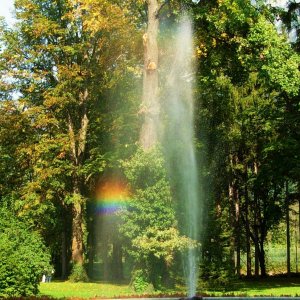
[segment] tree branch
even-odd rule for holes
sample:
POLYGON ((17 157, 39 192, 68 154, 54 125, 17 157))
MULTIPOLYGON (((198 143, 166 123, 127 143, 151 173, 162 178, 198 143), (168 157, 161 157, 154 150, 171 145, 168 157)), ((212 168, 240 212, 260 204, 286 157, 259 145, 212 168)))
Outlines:
POLYGON ((161 11, 167 3, 168 5, 170 1, 171 0, 167 0, 160 5, 156 14, 156 18, 159 18, 159 15, 161 11))

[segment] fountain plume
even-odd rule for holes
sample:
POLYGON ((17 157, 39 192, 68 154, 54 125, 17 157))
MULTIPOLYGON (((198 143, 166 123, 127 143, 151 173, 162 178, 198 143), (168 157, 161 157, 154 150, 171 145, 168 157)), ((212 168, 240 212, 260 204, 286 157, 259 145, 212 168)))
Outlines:
MULTIPOLYGON (((174 188, 175 196, 179 203, 178 212, 180 225, 183 234, 195 241, 199 240, 199 201, 197 165, 194 143, 194 112, 193 89, 194 75, 193 54, 193 35, 192 24, 188 16, 185 16, 180 20, 172 46, 174 53, 172 57, 172 62, 167 79, 164 96, 165 101, 164 110, 164 116, 165 132, 162 138, 162 144, 163 144, 171 178, 171 183, 174 188)), ((184 267, 188 290, 188 296, 193 297, 196 293, 198 273, 198 257, 196 248, 190 248, 184 258, 184 267)))

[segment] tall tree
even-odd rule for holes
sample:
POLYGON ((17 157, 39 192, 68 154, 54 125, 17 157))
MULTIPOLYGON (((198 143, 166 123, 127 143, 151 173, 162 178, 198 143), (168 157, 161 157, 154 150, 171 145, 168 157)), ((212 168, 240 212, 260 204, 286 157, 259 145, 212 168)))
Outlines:
MULTIPOLYGON (((34 213, 33 206, 57 202, 68 208, 72 216, 72 249, 71 254, 73 263, 82 266, 84 261, 85 225, 85 212, 86 200, 89 193, 89 183, 93 176, 100 174, 104 163, 104 148, 100 145, 101 138, 97 138, 90 132, 90 128, 95 128, 102 114, 101 103, 105 91, 115 84, 114 74, 121 72, 123 62, 129 58, 130 48, 134 46, 134 39, 128 42, 131 28, 124 10, 112 2, 87 0, 78 2, 66 0, 54 1, 16 0, 16 10, 18 22, 15 32, 7 31, 2 40, 4 47, 2 58, 5 66, 1 74, 11 77, 15 84, 12 92, 19 94, 18 102, 24 106, 23 114, 29 119, 35 134, 23 150, 28 156, 32 168, 31 175, 23 185, 21 192, 23 196, 23 207, 29 206, 34 213)), ((37 209, 35 213, 43 213, 37 209)))
POLYGON ((142 106, 140 111, 143 115, 143 122, 140 137, 141 146, 146 150, 154 146, 157 142, 157 127, 160 108, 159 97, 158 67, 159 52, 158 47, 159 16, 159 12, 162 5, 159 0, 147 0, 148 17, 147 30, 143 36, 144 54, 143 86, 143 93, 142 106))

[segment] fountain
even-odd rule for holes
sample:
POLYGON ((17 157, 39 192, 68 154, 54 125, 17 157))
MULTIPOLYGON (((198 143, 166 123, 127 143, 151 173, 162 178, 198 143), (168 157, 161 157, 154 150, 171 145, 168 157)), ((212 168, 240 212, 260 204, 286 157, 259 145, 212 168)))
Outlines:
MULTIPOLYGON (((186 14, 181 19, 177 27, 175 36, 170 47, 174 53, 170 57, 171 63, 166 64, 170 66, 166 72, 166 83, 162 90, 162 99, 164 100, 163 113, 160 118, 160 126, 155 125, 155 130, 164 127, 164 134, 160 137, 169 171, 171 180, 171 185, 173 189, 176 200, 178 200, 178 216, 181 233, 186 236, 195 241, 199 241, 200 236, 202 204, 199 183, 199 177, 197 173, 197 164, 194 137, 194 115, 193 86, 195 71, 193 61, 194 51, 192 22, 186 14)), ((179 300, 217 300, 225 298, 211 297, 199 297, 196 295, 198 275, 199 257, 197 248, 189 248, 184 257, 184 267, 188 296, 179 300)), ((99 209, 100 213, 106 214, 109 212, 124 206, 124 204, 115 206, 106 206, 105 201, 102 201, 99 209)), ((256 297, 255 300, 262 300, 279 299, 275 297, 256 297)), ((226 300, 250 299, 246 297, 226 297, 226 300)), ((126 189, 119 195, 124 200, 128 197, 126 189)), ((155 298, 157 299, 174 300, 174 298, 155 298)), ((288 300, 289 298, 281 296, 280 300, 288 300)), ((102 198, 107 201, 110 198, 105 195, 102 198)), ((119 204, 114 202, 108 202, 111 204, 119 204)), ((137 300, 141 298, 132 298, 132 300, 137 300)), ((155 132, 155 137, 160 135, 155 132)), ((107 233, 111 235, 111 229, 107 233)), ((300 299, 298 296, 294 299, 300 299)), ((116 199, 114 194, 113 200, 116 199)))
MULTIPOLYGON (((193 51, 192 24, 188 16, 184 15, 180 21, 176 31, 175 38, 172 45, 172 49, 175 53, 172 57, 172 61, 165 89, 165 102, 164 115, 166 119, 165 132, 163 136, 162 145, 164 146, 166 159, 171 177, 171 183, 174 188, 178 202, 180 214, 178 214, 180 226, 183 234, 196 242, 199 238, 199 192, 196 156, 195 157, 194 136, 193 97, 194 68, 193 65, 193 51)), ((195 247, 188 250, 184 258, 184 268, 189 298, 194 297, 196 293, 199 261, 196 248, 195 247)))
MULTIPOLYGON (((197 242, 199 238, 200 216, 199 186, 197 170, 197 165, 194 142, 194 113, 193 92, 194 76, 195 72, 193 62, 194 51, 192 23, 186 14, 180 20, 174 31, 173 37, 168 48, 172 49, 166 59, 164 66, 166 82, 161 88, 162 112, 159 123, 155 118, 155 124, 151 124, 156 130, 154 136, 160 136, 160 142, 164 150, 165 158, 169 171, 171 184, 174 196, 181 234, 197 242)), ((117 213, 126 207, 129 194, 119 175, 111 170, 102 180, 97 188, 95 208, 95 235, 93 239, 99 253, 94 255, 98 265, 103 264, 102 280, 112 278, 117 279, 121 278, 121 272, 122 256, 120 252, 120 240, 116 229, 121 220, 117 213), (114 276, 110 275, 109 254, 117 258, 117 264, 114 262, 114 276)), ((183 255, 184 274, 186 279, 187 293, 189 298, 196 300, 196 292, 198 276, 199 257, 197 247, 191 247, 183 255)), ((154 100, 152 104, 157 104, 158 100, 154 100)), ((152 97, 157 96, 152 93, 152 97)))

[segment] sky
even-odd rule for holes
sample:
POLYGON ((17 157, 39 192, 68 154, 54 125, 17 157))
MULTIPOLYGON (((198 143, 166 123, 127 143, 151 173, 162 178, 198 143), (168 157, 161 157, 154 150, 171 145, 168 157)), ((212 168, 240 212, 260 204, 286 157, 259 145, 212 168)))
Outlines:
MULTIPOLYGON (((14 21, 14 19, 12 15, 13 7, 14 0, 0 0, 0 16, 6 17, 5 18, 6 20, 9 25, 13 25, 14 21)), ((279 6, 284 7, 288 0, 266 0, 267 3, 271 3, 277 6, 279 6)), ((297 0, 297 2, 300 1, 300 0, 297 0)), ((254 1, 256 0, 251 0, 254 1)))
POLYGON ((0 16, 4 16, 5 17, 8 24, 12 25, 13 21, 13 18, 11 12, 13 10, 13 6, 14 0, 0 0, 0 16))
MULTIPOLYGON (((0 0, 0 16, 4 16, 9 25, 12 25, 13 23, 13 18, 11 13, 13 9, 13 4, 14 0, 0 0)), ((276 5, 280 6, 284 6, 287 1, 288 0, 267 0, 267 2, 276 4, 276 5)))
POLYGON ((269 1, 265 1, 276 6, 279 6, 284 7, 287 1, 288 0, 267 0, 269 1))

